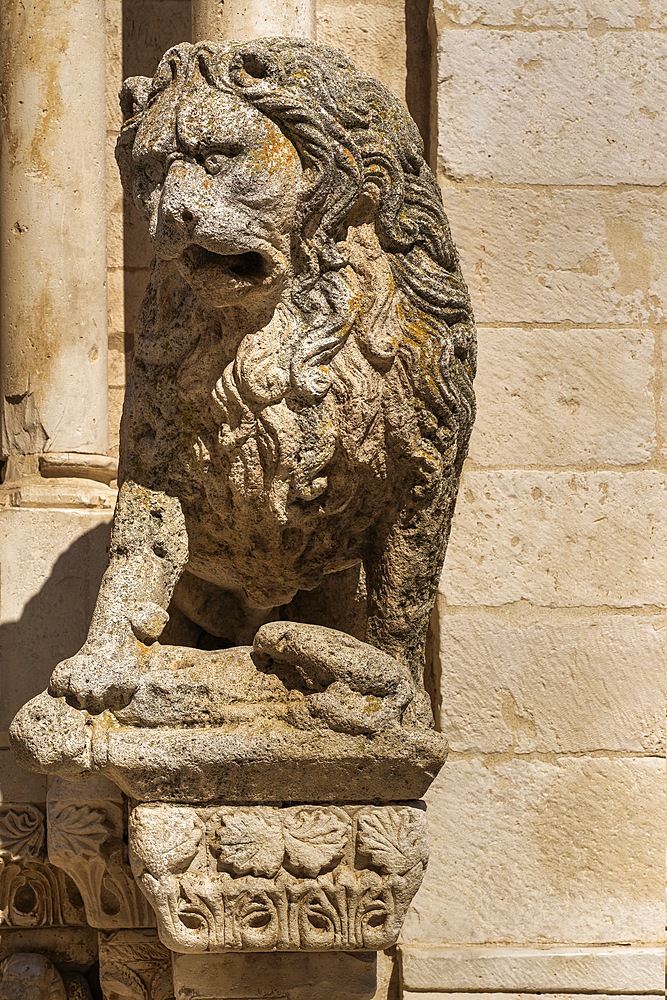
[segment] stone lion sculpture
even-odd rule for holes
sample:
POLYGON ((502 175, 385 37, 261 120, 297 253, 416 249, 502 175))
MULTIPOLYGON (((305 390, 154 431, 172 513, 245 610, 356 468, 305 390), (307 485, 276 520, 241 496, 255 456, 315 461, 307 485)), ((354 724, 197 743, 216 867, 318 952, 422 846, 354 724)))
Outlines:
MULTIPOLYGON (((165 54, 153 78, 130 78, 120 94, 125 120, 116 152, 123 182, 148 221, 155 258, 140 314, 121 430, 121 484, 107 570, 83 651, 56 667, 49 692, 93 713, 110 710, 139 724, 157 724, 148 707, 133 710, 152 670, 186 668, 200 679, 208 661, 224 702, 261 687, 270 702, 277 681, 303 696, 311 713, 333 728, 367 732, 391 719, 414 727, 431 722, 430 705, 424 689, 424 647, 474 413, 475 332, 470 302, 435 181, 425 161, 418 131, 395 97, 333 49, 307 41, 268 38, 250 43, 179 45, 165 54)), ((176 718, 197 722, 197 711, 180 702, 176 718)))

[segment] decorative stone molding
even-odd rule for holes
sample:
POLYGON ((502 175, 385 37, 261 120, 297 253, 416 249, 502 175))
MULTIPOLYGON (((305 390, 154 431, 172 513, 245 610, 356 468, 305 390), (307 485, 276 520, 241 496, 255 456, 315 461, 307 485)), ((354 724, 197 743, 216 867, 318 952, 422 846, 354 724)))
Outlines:
POLYGON ((155 931, 147 930, 127 930, 99 933, 100 982, 106 1000, 173 1000, 171 954, 160 942, 155 931))
POLYGON ((46 857, 46 836, 44 813, 36 805, 25 803, 14 803, 0 806, 0 925, 23 929, 57 925, 85 925, 86 919, 82 902, 76 887, 66 874, 49 864, 46 857))
POLYGON ((380 950, 394 945, 408 907, 421 882, 428 858, 425 811, 414 805, 369 806, 223 807, 196 808, 160 803, 139 805, 131 812, 129 828, 131 865, 139 885, 156 912, 160 939, 174 952, 380 950))
POLYGON ((104 779, 89 778, 77 783, 54 779, 50 789, 47 802, 48 830, 48 853, 51 863, 66 872, 76 885, 83 899, 87 921, 93 928, 107 929, 153 926, 153 913, 135 884, 129 866, 124 836, 125 808, 122 796, 114 785, 104 779))

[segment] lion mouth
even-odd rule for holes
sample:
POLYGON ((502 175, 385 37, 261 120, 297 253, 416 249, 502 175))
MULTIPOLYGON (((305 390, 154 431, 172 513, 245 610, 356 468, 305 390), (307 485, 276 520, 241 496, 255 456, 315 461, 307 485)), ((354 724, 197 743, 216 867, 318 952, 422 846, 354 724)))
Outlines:
POLYGON ((238 281, 255 283, 264 281, 268 277, 269 271, 266 260, 259 252, 249 251, 236 254, 222 254, 216 253, 198 244, 191 244, 183 253, 183 259, 188 268, 197 271, 205 270, 217 272, 223 277, 230 277, 238 281))

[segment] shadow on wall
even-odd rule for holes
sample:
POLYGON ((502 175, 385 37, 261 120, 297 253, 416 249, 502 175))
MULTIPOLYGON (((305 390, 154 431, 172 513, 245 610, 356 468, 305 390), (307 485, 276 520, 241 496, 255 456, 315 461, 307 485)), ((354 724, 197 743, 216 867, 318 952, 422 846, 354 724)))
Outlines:
POLYGON ((108 562, 109 523, 98 525, 79 537, 57 558, 50 575, 39 591, 27 602, 20 620, 0 625, 0 730, 6 731, 16 712, 25 702, 46 688, 53 669, 59 661, 77 652, 85 640, 102 576, 108 562))

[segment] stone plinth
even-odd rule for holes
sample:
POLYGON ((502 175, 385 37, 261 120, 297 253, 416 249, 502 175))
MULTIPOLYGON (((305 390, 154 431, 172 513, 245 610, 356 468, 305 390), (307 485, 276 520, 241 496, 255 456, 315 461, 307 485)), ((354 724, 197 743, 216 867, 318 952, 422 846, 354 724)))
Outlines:
POLYGON ((371 1000, 376 991, 377 978, 376 971, 377 961, 375 953, 304 953, 279 954, 173 955, 174 1000, 223 1000, 230 997, 239 1000, 321 1000, 340 1000, 342 995, 349 1000, 371 1000))

